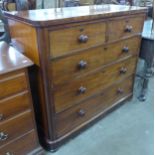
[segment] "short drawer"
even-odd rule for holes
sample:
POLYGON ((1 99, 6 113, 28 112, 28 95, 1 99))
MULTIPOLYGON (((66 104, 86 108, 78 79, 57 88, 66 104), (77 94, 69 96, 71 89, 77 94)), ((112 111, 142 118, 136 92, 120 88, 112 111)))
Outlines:
POLYGON ((77 76, 80 76, 96 69, 104 65, 112 62, 119 59, 127 57, 133 55, 138 55, 139 51, 140 41, 141 40, 140 37, 132 37, 134 38, 127 39, 120 42, 115 43, 104 46, 101 46, 87 50, 84 51, 76 54, 72 56, 66 57, 62 59, 53 60, 50 66, 50 69, 51 77, 53 77, 53 81, 54 85, 61 84, 71 80, 77 76))
POLYGON ((27 82, 26 75, 24 71, 20 71, 18 72, 5 74, 5 75, 0 76, 0 99, 1 99, 8 96, 12 95, 16 93, 18 93, 27 89, 27 82))
POLYGON ((72 53, 73 51, 80 50, 84 48, 87 48, 95 45, 104 43, 105 39, 105 23, 103 22, 99 22, 101 23, 90 24, 78 26, 74 26, 74 27, 56 30, 50 31, 49 33, 50 47, 50 51, 51 57, 56 57, 64 55, 68 53, 72 53))
POLYGON ((39 145, 37 141, 37 138, 36 133, 33 129, 32 131, 28 133, 22 137, 17 139, 14 141, 13 141, 10 143, 2 147, 0 147, 0 154, 3 155, 27 155, 32 151, 33 151, 35 148, 36 150, 39 145))
POLYGON ((132 94, 133 82, 133 76, 131 76, 124 80, 119 83, 115 84, 107 89, 105 91, 101 92, 93 98, 87 100, 65 111, 58 114, 57 113, 56 120, 56 128, 57 136, 60 137, 67 133, 72 131, 72 130, 77 128, 80 126, 81 128, 84 124, 85 123, 100 113, 103 113, 106 109, 110 107, 118 101, 120 101, 124 99, 132 94))
POLYGON ((121 80, 130 75, 134 73, 137 61, 137 57, 129 57, 131 58, 116 63, 103 68, 98 71, 82 77, 76 78, 73 80, 63 85, 57 86, 54 87, 54 94, 55 106, 56 112, 58 112, 78 103, 83 100, 106 88, 113 84, 115 82, 121 80))
POLYGON ((31 101, 30 96, 28 91, 26 91, 21 93, 20 93, 7 98, 3 99, 0 100, 0 122, 5 121, 5 120, 10 118, 16 115, 29 109, 30 107, 31 101))
POLYGON ((126 37, 136 34, 141 33, 142 31, 144 20, 144 16, 138 16, 140 15, 133 17, 127 17, 122 19, 116 18, 113 20, 108 22, 108 42, 109 42, 126 37))
POLYGON ((14 139, 19 137, 20 136, 21 136, 34 128, 33 120, 31 111, 27 111, 29 112, 24 112, 24 113, 17 116, 13 118, 8 120, 1 123, 0 124, 0 146, 4 145, 5 144, 6 144, 12 140, 14 140, 14 139))

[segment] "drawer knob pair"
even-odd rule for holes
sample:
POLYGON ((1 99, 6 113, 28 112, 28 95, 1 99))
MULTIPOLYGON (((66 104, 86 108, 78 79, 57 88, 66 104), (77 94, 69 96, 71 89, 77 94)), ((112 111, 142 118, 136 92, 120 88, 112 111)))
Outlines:
POLYGON ((0 132, 0 141, 4 141, 8 139, 8 134, 3 133, 5 132, 0 132))
POLYGON ((84 109, 80 109, 77 113, 79 116, 83 117, 85 114, 86 113, 84 109))
POLYGON ((124 46, 122 50, 124 53, 128 53, 129 52, 129 48, 126 46, 125 47, 124 46))
POLYGON ((86 88, 82 86, 78 89, 78 93, 80 94, 84 94, 86 92, 86 88))
POLYGON ((120 69, 120 73, 123 74, 125 74, 127 72, 127 68, 123 67, 120 69))
POLYGON ((15 155, 12 153, 8 152, 6 153, 4 154, 6 155, 15 155))
POLYGON ((4 120, 3 119, 3 114, 0 113, 0 121, 4 120))
POLYGON ((78 68, 81 69, 82 69, 86 68, 87 64, 87 61, 81 60, 80 61, 78 64, 78 68))
POLYGON ((124 92, 125 91, 121 88, 118 88, 117 92, 120 94, 123 94, 124 92))
POLYGON ((125 32, 132 32, 133 27, 131 25, 127 25, 125 29, 125 32))
POLYGON ((86 35, 80 35, 78 39, 80 43, 86 43, 88 40, 88 36, 86 35))

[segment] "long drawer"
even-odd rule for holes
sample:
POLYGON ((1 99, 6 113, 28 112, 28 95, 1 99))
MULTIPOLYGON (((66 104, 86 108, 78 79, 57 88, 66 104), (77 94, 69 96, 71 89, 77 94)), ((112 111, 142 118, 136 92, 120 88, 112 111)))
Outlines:
POLYGON ((24 135, 23 137, 19 138, 12 142, 2 147, 0 147, 0 154, 3 155, 28 155, 28 153, 29 153, 39 146, 38 141, 36 140, 37 138, 36 133, 33 129, 32 131, 24 135))
POLYGON ((18 137, 21 136, 34 128, 33 120, 32 119, 32 115, 31 111, 27 111, 29 112, 24 112, 24 113, 17 116, 13 118, 8 120, 1 123, 0 124, 0 146, 4 145, 5 144, 6 144, 12 140, 13 140, 18 137))
POLYGON ((107 67, 101 69, 97 72, 91 74, 84 77, 77 78, 72 81, 69 82, 69 83, 56 87, 55 85, 54 90, 54 94, 55 106, 56 112, 59 112, 75 104, 76 104, 90 96, 93 95, 101 90, 106 88, 113 84, 115 82, 121 80, 135 72, 136 63, 137 61, 137 57, 130 57, 129 59, 116 63, 107 67))
POLYGON ((104 46, 101 46, 87 50, 84 51, 76 54, 72 56, 66 57, 62 59, 55 60, 54 59, 50 65, 50 69, 49 69, 51 79, 53 76, 53 82, 55 85, 59 84, 64 83, 73 79, 74 77, 79 76, 80 76, 96 69, 101 66, 109 63, 119 59, 133 55, 137 55, 139 53, 140 37, 135 37, 133 38, 127 39, 120 42, 115 43, 104 46))
POLYGON ((30 96, 28 91, 24 91, 26 92, 19 93, 15 95, 0 100, 0 122, 5 121, 5 120, 15 116, 16 115, 29 109, 30 107, 31 99, 30 101, 30 96))
POLYGON ((126 37, 137 34, 141 33, 142 31, 144 19, 145 18, 143 14, 142 16, 126 17, 122 19, 118 18, 113 19, 113 20, 108 22, 108 40, 107 38, 108 42, 109 42, 120 39, 126 37))
POLYGON ((93 98, 87 100, 65 111, 58 114, 57 113, 56 120, 56 128, 57 136, 59 137, 71 131, 80 125, 81 127, 82 125, 82 124, 90 119, 94 118, 93 117, 101 112, 102 112, 114 104, 118 101, 132 94, 133 84, 133 76, 131 76, 126 79, 125 79, 119 83, 117 83, 110 87, 104 91, 100 92, 98 95, 93 98))
POLYGON ((55 30, 49 32, 50 49, 50 53, 52 57, 56 57, 70 53, 76 50, 80 50, 84 48, 85 48, 99 44, 101 44, 105 42, 105 35, 106 27, 104 22, 99 22, 101 23, 89 24, 81 25, 63 29, 55 30))
POLYGON ((27 89, 27 81, 26 76, 24 71, 20 71, 13 73, 9 73, 3 76, 4 75, 0 76, 0 99, 1 99, 8 96, 18 93, 27 89))

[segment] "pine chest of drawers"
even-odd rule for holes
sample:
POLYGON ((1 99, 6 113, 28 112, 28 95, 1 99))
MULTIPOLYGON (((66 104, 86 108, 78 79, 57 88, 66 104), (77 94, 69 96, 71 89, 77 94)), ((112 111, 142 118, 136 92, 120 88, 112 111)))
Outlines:
POLYGON ((14 48, 8 45, 4 42, 0 42, 0 155, 19 155, 36 154, 40 155, 43 153, 41 148, 39 144, 38 136, 37 135, 35 122, 32 102, 30 89, 29 88, 29 82, 27 74, 27 67, 33 64, 30 60, 20 53, 14 48))
POLYGON ((36 105, 37 112, 36 113, 38 119, 37 121, 43 145, 49 150, 54 150, 65 140, 79 131, 117 105, 131 97, 133 92, 134 77, 139 50, 143 25, 147 10, 143 8, 126 6, 106 5, 104 7, 99 5, 97 10, 93 10, 88 6, 72 8, 64 8, 61 10, 48 9, 50 10, 37 10, 25 12, 13 12, 11 13, 5 12, 5 16, 8 18, 11 37, 12 37, 12 43, 24 50, 26 55, 35 62, 35 66, 30 73, 34 80, 31 85, 35 92, 34 96, 34 101, 36 105))

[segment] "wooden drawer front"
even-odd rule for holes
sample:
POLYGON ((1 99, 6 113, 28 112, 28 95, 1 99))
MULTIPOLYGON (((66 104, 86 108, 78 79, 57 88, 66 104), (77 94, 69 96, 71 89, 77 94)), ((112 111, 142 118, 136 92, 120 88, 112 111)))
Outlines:
POLYGON ((28 91, 21 93, 7 98, 0 100, 0 122, 5 121, 5 120, 10 118, 24 111, 29 109, 30 107, 31 102, 30 97, 28 91))
POLYGON ((140 37, 135 37, 126 40, 105 46, 101 46, 87 50, 83 52, 78 53, 75 55, 61 59, 60 59, 53 61, 52 62, 50 68, 50 73, 52 73, 53 77, 53 82, 55 85, 63 83, 72 79, 77 76, 81 76, 83 74, 87 73, 96 69, 101 66, 109 63, 118 59, 119 59, 132 55, 138 54, 139 51, 140 39, 141 41, 140 37))
POLYGON ((13 74, 10 76, 4 77, 6 78, 1 78, 1 75, 0 78, 0 99, 5 97, 8 96, 12 95, 16 93, 18 93, 27 89, 27 82, 25 72, 20 72, 17 74, 13 74))
POLYGON ((99 44, 104 43, 105 39, 105 23, 102 22, 102 23, 91 24, 78 26, 72 27, 74 28, 69 28, 52 31, 49 33, 50 43, 50 52, 52 57, 56 57, 67 54, 67 53, 71 53, 71 52, 76 50, 80 50, 84 48, 87 48, 91 46, 99 44))
POLYGON ((8 143, 10 144, 3 146, 5 147, 0 147, 0 154, 3 155, 26 155, 32 151, 36 148, 38 147, 37 138, 36 134, 34 130, 32 130, 32 131, 20 138, 16 140, 11 143, 8 143))
POLYGON ((21 136, 27 132, 33 129, 34 128, 32 115, 30 111, 28 112, 26 112, 11 119, 7 121, 5 121, 1 123, 0 124, 0 145, 1 147, 4 143, 5 144, 18 137, 21 136))
POLYGON ((111 65, 108 67, 106 67, 97 72, 90 75, 88 75, 82 78, 78 78, 68 83, 58 87, 55 87, 54 97, 55 103, 56 112, 60 112, 60 111, 69 107, 87 98, 101 90, 106 88, 116 81, 121 80, 126 77, 134 73, 137 60, 137 58, 135 57, 131 57, 131 58, 124 61, 122 61, 113 65, 111 65), (124 70, 125 72, 123 73, 122 71, 124 70))
POLYGON ((57 114, 56 119, 57 125, 56 123, 57 136, 59 137, 72 130, 80 125, 90 119, 94 116, 105 110, 114 104, 115 104, 115 102, 121 99, 122 99, 132 93, 133 77, 133 76, 126 79, 122 82, 115 84, 104 91, 99 93, 98 95, 93 98, 87 100, 59 114, 57 114))
POLYGON ((141 33, 142 31, 144 19, 144 16, 139 16, 135 17, 131 17, 127 18, 127 17, 123 19, 116 19, 112 21, 109 21, 108 24, 108 40, 109 42, 112 41, 123 38, 124 37, 125 37, 136 34, 141 33))

